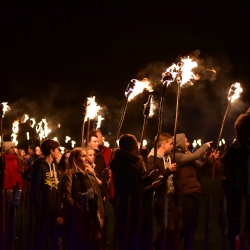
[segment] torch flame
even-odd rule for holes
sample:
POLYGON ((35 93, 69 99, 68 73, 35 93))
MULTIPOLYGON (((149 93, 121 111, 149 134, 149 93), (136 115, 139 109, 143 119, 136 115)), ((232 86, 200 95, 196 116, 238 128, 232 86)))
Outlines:
POLYGON ((97 113, 98 112, 100 108, 95 101, 95 96, 91 97, 87 97, 87 102, 86 113, 85 120, 86 122, 88 118, 90 119, 94 119, 96 117, 97 113))
POLYGON ((195 139, 192 144, 192 145, 194 149, 197 145, 197 143, 195 139))
POLYGON ((241 84, 237 82, 233 84, 232 84, 230 88, 228 96, 228 100, 231 101, 232 104, 236 99, 238 99, 240 94, 243 90, 240 85, 241 84))
POLYGON ((45 138, 47 138, 49 133, 51 132, 51 129, 48 128, 48 124, 46 120, 47 119, 42 119, 42 121, 44 125, 44 134, 45 138))
POLYGON ((27 140, 30 140, 29 133, 30 132, 26 132, 27 140))
POLYGON ((101 124, 101 121, 105 119, 100 115, 98 115, 97 118, 97 123, 96 127, 97 129, 100 128, 101 124))
POLYGON ((65 152, 65 147, 60 146, 59 148, 62 154, 65 152))
POLYGON ((147 144, 147 140, 144 139, 142 145, 143 146, 145 147, 147 144))
POLYGON ((21 119, 21 123, 25 123, 28 119, 29 121, 29 116, 28 115, 24 113, 21 119))
POLYGON ((54 137, 53 140, 58 142, 58 138, 56 137, 54 137))
POLYGON ((16 120, 12 123, 12 129, 13 133, 17 134, 19 130, 19 122, 20 121, 16 120))
POLYGON ((15 145, 16 147, 18 145, 17 136, 17 134, 13 133, 11 135, 11 140, 15 145))
POLYGON ((193 68, 197 67, 197 63, 193 61, 194 60, 188 57, 186 58, 181 58, 180 62, 177 64, 173 64, 167 69, 165 73, 163 73, 163 77, 162 81, 165 85, 166 80, 167 82, 167 86, 176 79, 178 80, 181 86, 182 86, 187 83, 190 82, 191 79, 195 79, 198 77, 192 72, 193 68))
POLYGON ((152 84, 150 82, 147 78, 145 78, 141 81, 134 79, 132 79, 129 85, 126 90, 125 92, 125 96, 128 97, 128 101, 131 101, 134 97, 143 92, 144 89, 149 90, 147 91, 152 92, 153 90, 152 84))
POLYGON ((72 148, 74 148, 76 143, 76 142, 72 140, 71 142, 72 148))
POLYGON ((66 135, 65 143, 69 143, 67 142, 71 140, 71 137, 67 136, 66 135))
POLYGON ((8 102, 4 102, 0 104, 2 104, 2 110, 3 114, 2 112, 2 119, 4 117, 5 113, 11 109, 7 104, 8 104, 8 102))
POLYGON ((157 104, 155 100, 154 100, 152 96, 150 103, 150 107, 149 116, 150 118, 154 116, 154 112, 157 106, 157 104))
POLYGON ((29 122, 32 129, 35 125, 36 123, 36 122, 34 118, 30 118, 29 122))

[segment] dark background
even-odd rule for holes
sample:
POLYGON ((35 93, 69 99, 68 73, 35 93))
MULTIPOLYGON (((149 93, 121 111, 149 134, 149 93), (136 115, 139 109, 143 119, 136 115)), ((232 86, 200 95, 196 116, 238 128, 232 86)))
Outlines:
MULTIPOLYGON (((1 83, 0 102, 8 102, 12 110, 6 114, 3 123, 4 140, 10 139, 12 121, 20 119, 24 112, 38 121, 45 117, 52 131, 50 137, 57 136, 62 145, 66 135, 80 143, 83 114, 83 102, 94 91, 97 104, 102 107, 102 115, 105 119, 102 123, 101 129, 107 141, 112 144, 125 101, 124 92, 129 81, 134 78, 141 80, 147 76, 154 85, 154 101, 159 103, 162 90, 161 75, 172 63, 176 63, 179 56, 194 56, 200 66, 196 70, 202 78, 194 82, 193 86, 182 87, 179 113, 178 132, 185 132, 190 141, 201 138, 203 142, 213 140, 216 144, 223 116, 227 106, 227 94, 231 85, 237 81, 241 83, 243 91, 239 99, 231 105, 224 128, 223 136, 228 144, 234 138, 233 123, 238 115, 246 111, 250 105, 249 96, 249 86, 250 74, 248 69, 250 60, 249 37, 249 6, 240 3, 224 4, 213 3, 185 4, 136 2, 132 4, 123 3, 98 2, 79 4, 74 3, 68 4, 57 3, 28 5, 2 4, 0 16, 1 20, 0 69, 1 83), (216 69, 216 74, 205 69, 216 69)), ((140 139, 143 122, 143 105, 147 100, 149 92, 145 91, 129 103, 121 133, 133 133, 140 139)), ((177 86, 175 82, 168 87, 165 100, 162 131, 173 134, 177 86)), ((157 132, 158 116, 157 108, 154 117, 149 119, 145 139, 152 143, 157 132)), ((19 142, 20 146, 26 146, 26 131, 30 131, 29 123, 20 125, 19 142)))

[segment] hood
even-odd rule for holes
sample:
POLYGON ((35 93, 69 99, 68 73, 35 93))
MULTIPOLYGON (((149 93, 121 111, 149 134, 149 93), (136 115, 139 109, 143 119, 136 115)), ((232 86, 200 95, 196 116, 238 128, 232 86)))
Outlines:
POLYGON ((176 134, 176 149, 180 151, 185 152, 185 139, 186 137, 184 133, 179 133, 181 134, 176 134))

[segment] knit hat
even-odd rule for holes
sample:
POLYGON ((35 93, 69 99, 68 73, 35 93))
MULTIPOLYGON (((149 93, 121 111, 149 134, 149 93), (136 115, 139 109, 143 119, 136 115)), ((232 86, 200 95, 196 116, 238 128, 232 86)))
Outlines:
POLYGON ((2 146, 3 146, 3 151, 5 151, 6 152, 9 148, 14 147, 15 147, 14 143, 10 141, 5 141, 7 142, 4 142, 2 146))

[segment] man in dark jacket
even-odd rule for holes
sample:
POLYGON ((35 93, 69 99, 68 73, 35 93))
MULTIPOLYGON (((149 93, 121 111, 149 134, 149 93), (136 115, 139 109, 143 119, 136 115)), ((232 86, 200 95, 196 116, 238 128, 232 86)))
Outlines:
POLYGON ((42 142, 41 148, 44 158, 40 158, 35 161, 33 165, 33 174, 31 182, 32 202, 35 212, 38 228, 38 233, 36 237, 34 248, 37 249, 44 249, 46 248, 45 244, 48 236, 52 236, 52 231, 54 230, 59 199, 55 198, 58 196, 59 188, 60 176, 58 176, 57 166, 54 161, 59 157, 59 142, 52 140, 48 139, 42 142))
POLYGON ((197 167, 201 167, 201 162, 197 160, 203 156, 205 152, 210 146, 210 142, 205 143, 198 149, 192 154, 188 149, 189 143, 184 133, 176 134, 176 149, 175 158, 177 166, 177 170, 173 174, 174 183, 175 191, 177 196, 182 196, 182 211, 183 227, 181 231, 181 239, 184 238, 184 248, 189 250, 193 249, 193 240, 195 232, 197 227, 197 223, 199 208, 199 204, 198 195, 203 194, 203 190, 197 170, 197 167))
MULTIPOLYGON (((227 201, 228 230, 228 237, 230 244, 230 249, 235 249, 235 240, 237 235, 241 235, 241 244, 246 244, 246 238, 249 245, 250 245, 250 113, 248 110, 247 113, 239 116, 235 122, 234 127, 236 136, 236 140, 232 144, 224 156, 222 157, 221 162, 224 163, 224 174, 226 178, 224 181, 225 193, 227 201), (240 228, 241 222, 244 228, 240 228), (245 214, 242 212, 245 211, 245 214)), ((241 245, 242 249, 246 247, 241 245)))
MULTIPOLYGON (((170 155, 173 148, 173 140, 171 135, 167 133, 162 133, 159 137, 157 145, 156 169, 159 170, 159 173, 162 178, 161 179, 162 182, 159 188, 155 191, 154 200, 154 211, 156 220, 158 225, 161 229, 156 238, 154 245, 155 250, 163 248, 164 244, 169 249, 174 249, 175 238, 174 237, 175 224, 177 216, 176 215, 176 207, 174 199, 174 194, 173 177, 172 173, 176 170, 176 163, 171 164, 171 159, 170 155), (168 203, 164 205, 164 198, 167 194, 168 203), (166 214, 168 215, 167 226, 164 223, 166 214), (166 243, 163 242, 166 235, 166 243)), ((154 147, 149 154, 146 166, 148 174, 154 169, 154 147)))

